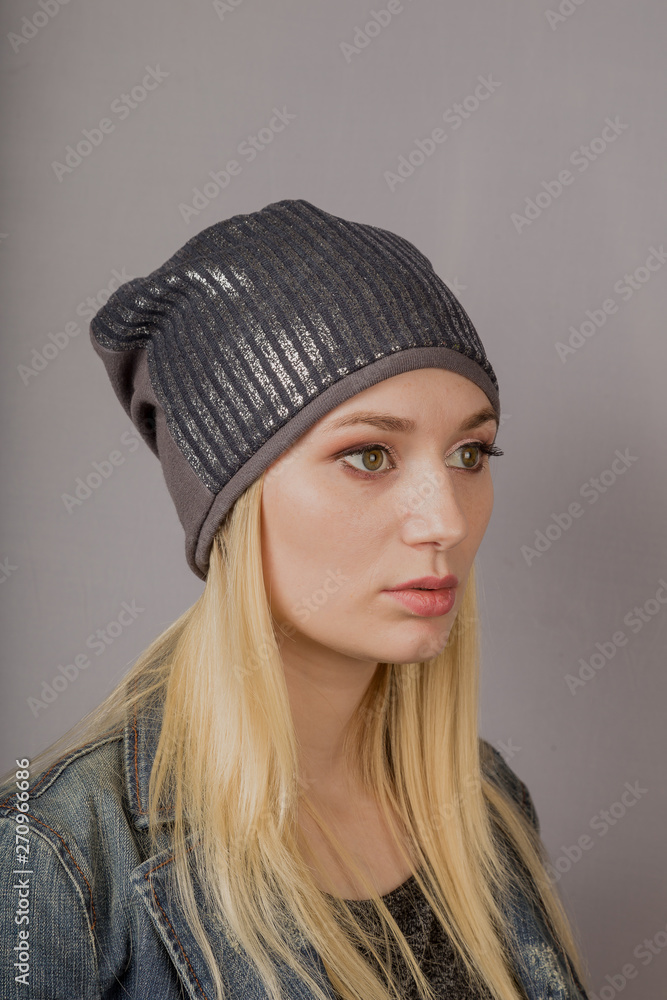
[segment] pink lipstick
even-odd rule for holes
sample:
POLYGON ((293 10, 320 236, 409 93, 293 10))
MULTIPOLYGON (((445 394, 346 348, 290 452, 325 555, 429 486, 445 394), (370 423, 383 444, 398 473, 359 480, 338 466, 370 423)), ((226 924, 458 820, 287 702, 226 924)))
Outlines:
POLYGON ((455 602, 458 578, 452 574, 442 578, 431 576, 410 580, 383 591, 403 603, 414 614, 425 617, 433 617, 445 615, 450 612, 455 602))

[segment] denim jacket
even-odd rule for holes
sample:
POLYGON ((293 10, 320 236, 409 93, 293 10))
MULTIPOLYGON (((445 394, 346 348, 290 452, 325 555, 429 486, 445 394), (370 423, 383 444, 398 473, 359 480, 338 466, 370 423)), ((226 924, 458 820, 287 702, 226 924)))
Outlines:
MULTIPOLYGON (((139 714, 124 727, 70 753, 43 774, 31 775, 27 814, 19 811, 15 785, 2 787, 0 799, 0 893, 2 947, 0 977, 0 995, 6 1000, 25 998, 35 1000, 214 1000, 213 985, 202 955, 171 889, 172 858, 168 836, 173 813, 164 812, 159 853, 150 855, 146 808, 149 777, 159 734, 159 717, 139 714)), ((585 991, 556 947, 543 918, 523 896, 506 905, 506 918, 516 924, 522 948, 514 963, 528 1000, 587 1000, 585 991)), ((208 927, 230 1000, 266 1000, 267 995, 255 971, 218 928, 208 927)), ((540 833, 538 819, 528 789, 493 747, 481 740, 486 777, 506 786, 540 833)), ((277 969, 289 1000, 312 1000, 312 992, 281 964, 277 969)), ((304 938, 299 944, 316 977, 333 999, 335 995, 318 953, 304 938)))

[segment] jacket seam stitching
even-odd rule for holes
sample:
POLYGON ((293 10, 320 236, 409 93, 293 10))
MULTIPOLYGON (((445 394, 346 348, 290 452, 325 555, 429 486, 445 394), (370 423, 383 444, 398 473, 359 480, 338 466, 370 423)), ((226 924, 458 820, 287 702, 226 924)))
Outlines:
MULTIPOLYGON (((137 813, 142 816, 146 816, 147 812, 143 808, 140 790, 140 783, 138 767, 139 736, 137 725, 137 701, 135 701, 133 708, 133 720, 132 724, 134 745, 133 750, 137 809, 137 813)), ((170 817, 171 810, 167 808, 160 808, 158 811, 158 817, 170 817)), ((139 678, 137 677, 135 681, 135 696, 139 687, 139 678)))
MULTIPOLYGON (((29 789, 29 796, 32 798, 39 787, 54 770, 61 766, 68 766, 76 757, 81 751, 90 752, 98 747, 103 745, 116 739, 122 739, 122 735, 115 730, 111 730, 109 734, 105 734, 100 738, 90 743, 81 745, 59 760, 44 774, 39 779, 36 784, 29 789)), ((14 808, 8 805, 15 793, 11 793, 3 802, 0 802, 0 808, 14 808)))
POLYGON ((155 901, 171 931, 189 968, 192 975, 198 986, 202 996, 208 1000, 208 997, 197 977, 186 952, 172 924, 164 910, 159 900, 155 889, 150 878, 152 872, 174 860, 172 856, 154 867, 144 874, 144 878, 148 881, 155 901))
MULTIPOLYGON (((91 931, 94 929, 97 919, 93 901, 92 888, 85 875, 72 854, 62 836, 56 831, 43 821, 31 814, 27 813, 22 815, 27 815, 32 821, 44 827, 52 833, 59 839, 70 858, 86 884, 90 898, 90 904, 93 920, 91 926, 91 931)), ((21 812, 16 807, 8 806, 7 809, 14 812, 21 812)))
MULTIPOLYGON (((134 765, 135 771, 136 793, 138 810, 141 815, 145 815, 141 800, 138 767, 138 742, 137 719, 137 706, 135 701, 133 716, 134 750, 134 765)), ((138 687, 138 679, 135 688, 135 694, 138 687)))

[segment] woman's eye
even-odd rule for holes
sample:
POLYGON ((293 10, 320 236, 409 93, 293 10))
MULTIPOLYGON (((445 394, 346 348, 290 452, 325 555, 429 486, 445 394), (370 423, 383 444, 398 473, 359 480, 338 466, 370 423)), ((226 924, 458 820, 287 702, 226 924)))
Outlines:
POLYGON ((357 470, 366 472, 385 471, 389 466, 383 464, 384 459, 388 458, 388 453, 386 449, 379 446, 371 446, 355 452, 348 453, 344 456, 347 464, 351 464, 357 470), (359 459, 360 464, 358 465, 351 460, 359 459))
MULTIPOLYGON (((359 449, 345 453, 341 457, 345 464, 362 473, 381 473, 396 467, 396 457, 393 451, 388 446, 374 445, 369 445, 359 449)), ((455 456, 459 457, 460 464, 456 463, 453 467, 469 471, 473 473, 482 471, 485 466, 485 455, 502 454, 500 450, 481 442, 469 442, 456 449, 449 457, 447 463, 455 456)))
POLYGON ((483 457, 486 450, 481 443, 469 443, 459 447, 450 457, 459 455, 463 464, 459 467, 473 471, 481 465, 483 461, 483 457))

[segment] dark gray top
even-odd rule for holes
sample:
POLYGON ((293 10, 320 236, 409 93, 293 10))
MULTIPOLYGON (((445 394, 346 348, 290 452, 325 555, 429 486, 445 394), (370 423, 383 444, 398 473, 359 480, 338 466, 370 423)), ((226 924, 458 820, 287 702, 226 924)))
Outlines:
MULTIPOLYGON (((400 885, 382 898, 407 940, 425 977, 440 1000, 492 1000, 492 995, 487 991, 480 992, 472 986, 462 962, 432 911, 413 874, 400 885)), ((404 1000, 418 1000, 417 987, 398 948, 394 945, 392 951, 392 966, 404 1000)), ((371 900, 345 900, 366 929, 377 934, 380 930, 380 925, 371 900)), ((377 963, 361 945, 359 951, 377 967, 377 963)))

